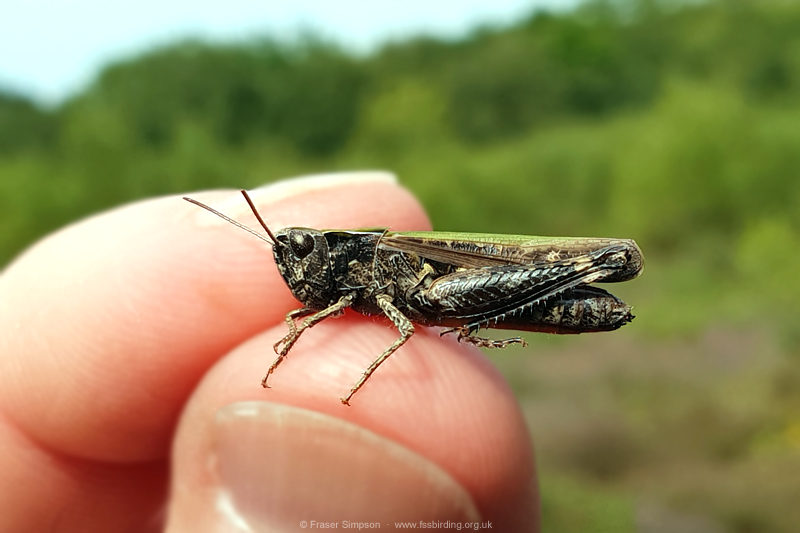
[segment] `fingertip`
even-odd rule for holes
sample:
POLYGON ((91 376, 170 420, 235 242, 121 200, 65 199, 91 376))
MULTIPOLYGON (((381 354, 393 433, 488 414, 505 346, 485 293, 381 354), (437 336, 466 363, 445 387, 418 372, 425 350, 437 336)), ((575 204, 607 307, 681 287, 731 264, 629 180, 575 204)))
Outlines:
MULTIPOLYGON (((270 248, 212 215, 173 196, 128 205, 71 225, 39 242, 5 270, 0 280, 0 342, 5 352, 0 361, 0 399, 6 414, 22 429, 49 446, 83 458, 122 461, 148 460, 165 456, 178 414, 192 389, 214 361, 252 335, 281 320, 295 302, 273 265, 270 248)), ((428 223, 422 208, 409 192, 388 179, 351 178, 310 184, 259 193, 257 205, 269 215, 271 224, 315 227, 381 225, 403 228, 425 228, 428 223)), ((238 193, 218 191, 188 195, 206 202, 235 198, 245 211, 249 209, 238 193)))
MULTIPOLYGON (((415 197, 397 181, 392 173, 378 171, 364 171, 305 176, 279 181, 248 191, 248 195, 270 228, 305 227, 321 229, 334 228, 386 227, 394 230, 429 229, 430 223, 424 209, 415 197)), ((260 225, 254 217, 250 206, 237 194, 226 191, 224 196, 219 192, 199 193, 191 196, 213 199, 211 207, 237 220, 255 227, 260 225)), ((222 227, 228 224, 223 220, 198 213, 195 222, 202 227, 222 227)))
MULTIPOLYGON (((435 331, 424 328, 378 369, 362 390, 353 396, 350 407, 341 404, 342 393, 349 390, 369 363, 396 338, 396 331, 382 323, 356 316, 349 316, 338 320, 325 322, 305 334, 271 378, 272 387, 268 392, 256 386, 258 379, 271 360, 270 344, 284 332, 279 328, 268 331, 237 349, 215 367, 198 390, 181 425, 175 450, 179 461, 184 460, 183 475, 207 463, 205 457, 186 462, 187 455, 179 453, 184 443, 196 448, 198 442, 213 443, 211 438, 198 438, 197 434, 213 433, 209 423, 224 405, 255 400, 298 407, 346 421, 391 441, 426 459, 448 473, 472 498, 484 519, 490 518, 508 526, 500 529, 529 531, 530 527, 517 529, 518 524, 533 524, 536 509, 535 478, 530 440, 516 402, 502 379, 480 353, 440 339, 435 331)), ((312 431, 305 438, 316 438, 312 431)))

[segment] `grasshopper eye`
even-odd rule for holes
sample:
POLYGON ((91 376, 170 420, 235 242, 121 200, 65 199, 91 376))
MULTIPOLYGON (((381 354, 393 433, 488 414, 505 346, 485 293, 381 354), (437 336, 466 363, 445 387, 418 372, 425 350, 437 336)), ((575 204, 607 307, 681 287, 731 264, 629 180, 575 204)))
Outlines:
POLYGON ((300 259, 301 259, 309 255, 314 249, 314 240, 312 236, 306 233, 300 232, 293 232, 290 237, 289 242, 292 252, 300 259))

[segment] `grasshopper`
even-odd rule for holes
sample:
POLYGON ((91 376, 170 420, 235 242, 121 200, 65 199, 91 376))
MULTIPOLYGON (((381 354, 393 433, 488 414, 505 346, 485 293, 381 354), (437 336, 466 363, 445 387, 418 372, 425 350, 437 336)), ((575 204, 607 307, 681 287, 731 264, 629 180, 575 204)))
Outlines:
POLYGON ((241 192, 265 232, 266 236, 192 198, 183 198, 270 244, 278 271, 302 307, 285 315, 289 332, 273 346, 277 356, 261 383, 265 388, 269 377, 286 357, 303 332, 327 318, 341 315, 347 307, 365 315, 385 315, 399 329, 400 337, 371 363, 341 402, 346 405, 382 363, 412 337, 416 325, 445 327, 441 334, 454 333, 459 341, 487 348, 501 348, 514 343, 526 344, 520 336, 496 341, 474 335, 481 328, 503 329, 566 334, 615 330, 634 319, 629 305, 606 291, 589 284, 597 282, 623 282, 637 277, 643 269, 643 255, 634 240, 603 238, 563 238, 443 232, 391 232, 386 229, 331 230, 291 227, 272 233, 245 190, 241 192))

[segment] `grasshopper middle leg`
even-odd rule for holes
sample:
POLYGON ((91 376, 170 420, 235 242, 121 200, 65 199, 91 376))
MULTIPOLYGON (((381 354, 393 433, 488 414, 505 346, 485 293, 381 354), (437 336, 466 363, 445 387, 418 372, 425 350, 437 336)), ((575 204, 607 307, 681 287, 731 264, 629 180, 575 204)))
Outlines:
POLYGON ((413 325, 410 320, 391 303, 391 297, 384 295, 380 295, 376 297, 376 302, 385 315, 393 322, 400 332, 401 336, 368 367, 346 397, 341 399, 343 404, 348 405, 351 398, 365 383, 374 372, 387 358, 404 344, 413 335, 415 330, 413 325))

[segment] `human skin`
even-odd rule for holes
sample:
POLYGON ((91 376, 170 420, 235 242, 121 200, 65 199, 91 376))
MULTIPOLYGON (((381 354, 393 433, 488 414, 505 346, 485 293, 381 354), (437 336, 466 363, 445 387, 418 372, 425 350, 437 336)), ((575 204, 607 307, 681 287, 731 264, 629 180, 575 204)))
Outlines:
MULTIPOLYGON (((339 403, 371 361, 399 336, 390 323, 350 312, 307 330, 263 390, 259 383, 274 356, 272 345, 286 333, 285 314, 299 306, 276 271, 269 245, 177 197, 165 197, 124 206, 66 227, 38 242, 4 270, 0 278, 0 513, 0 531, 239 531, 243 523, 252 529, 300 531, 300 521, 380 521, 390 530, 394 519, 488 522, 499 531, 535 531, 538 527, 538 499, 531 443, 516 401, 501 376, 479 351, 439 336, 436 329, 418 327, 413 338, 382 365, 346 407, 339 403)), ((360 173, 288 181, 253 192, 254 201, 271 227, 388 227, 399 230, 431 229, 419 202, 384 173, 360 173)), ((190 195, 255 228, 246 204, 234 190, 190 195)))

